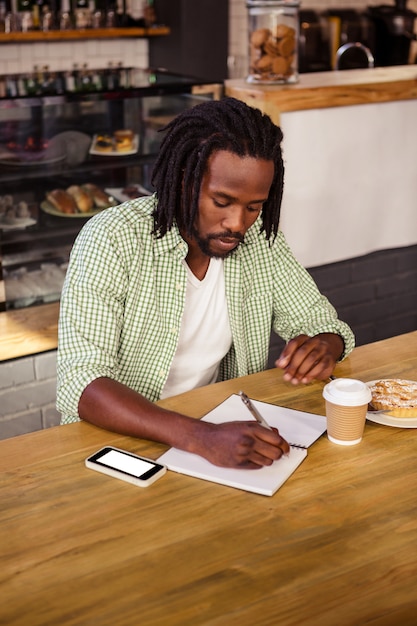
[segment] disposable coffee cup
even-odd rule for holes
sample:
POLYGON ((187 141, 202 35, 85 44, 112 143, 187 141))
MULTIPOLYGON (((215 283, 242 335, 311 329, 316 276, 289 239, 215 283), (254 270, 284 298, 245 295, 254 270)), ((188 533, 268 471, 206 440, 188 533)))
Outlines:
POLYGON ((360 443, 362 439, 366 419, 367 407, 372 395, 370 390, 366 384, 359 380, 343 378, 333 380, 323 388, 323 396, 325 400, 327 425, 327 435, 329 440, 336 444, 348 446, 360 443))

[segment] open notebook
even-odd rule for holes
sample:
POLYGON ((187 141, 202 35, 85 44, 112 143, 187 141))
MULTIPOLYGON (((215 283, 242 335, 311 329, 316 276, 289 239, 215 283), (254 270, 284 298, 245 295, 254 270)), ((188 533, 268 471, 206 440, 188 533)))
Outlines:
MULTIPOLYGON (((234 469, 218 467, 199 456, 172 448, 159 457, 158 461, 167 466, 169 470, 244 490, 264 495, 271 496, 277 491, 307 456, 307 450, 292 447, 288 457, 284 457, 269 466, 256 470, 234 469)), ((289 442, 300 444, 308 447, 326 431, 326 417, 284 408, 257 401, 251 401, 270 425, 277 428, 282 436, 289 442)), ((240 420, 253 420, 250 414, 238 395, 232 395, 205 416, 203 420, 215 423, 240 420)))

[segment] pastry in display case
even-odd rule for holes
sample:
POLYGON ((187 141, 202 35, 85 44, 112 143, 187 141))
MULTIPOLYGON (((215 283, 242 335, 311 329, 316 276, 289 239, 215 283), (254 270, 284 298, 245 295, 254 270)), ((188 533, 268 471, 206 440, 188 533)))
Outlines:
POLYGON ((129 87, 118 90, 44 94, 9 98, 0 96, 0 310, 14 309, 59 300, 70 251, 75 238, 85 222, 107 208, 153 192, 151 182, 152 169, 163 135, 161 131, 167 122, 180 112, 206 99, 219 98, 223 86, 162 71, 130 69, 129 87))

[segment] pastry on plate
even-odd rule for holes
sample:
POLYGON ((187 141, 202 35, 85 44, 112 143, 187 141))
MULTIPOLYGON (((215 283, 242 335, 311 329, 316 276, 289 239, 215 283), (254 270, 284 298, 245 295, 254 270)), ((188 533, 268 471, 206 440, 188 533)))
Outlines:
POLYGON ((73 197, 76 203, 78 210, 82 213, 87 213, 91 211, 94 207, 93 201, 91 197, 81 186, 76 185, 72 185, 67 188, 67 192, 73 197))
POLYGON ((57 210, 62 213, 67 214, 74 214, 79 212, 75 199, 66 191, 62 189, 56 189, 47 193, 46 196, 47 201, 57 210))
POLYGON ((111 136, 107 135, 98 135, 95 142, 94 148, 96 151, 103 152, 112 152, 114 148, 113 142, 113 138, 111 136))
POLYGON ((96 208, 107 208, 115 205, 114 199, 97 186, 91 183, 87 183, 81 186, 90 196, 96 208))
POLYGON ((386 379, 374 381, 369 385, 372 395, 372 405, 375 409, 388 411, 393 416, 402 418, 413 417, 417 417, 417 381, 413 381, 400 379, 386 379))
POLYGON ((116 148, 117 152, 125 152, 133 150, 133 145, 134 135, 132 130, 125 130, 118 130, 114 132, 114 136, 116 148))

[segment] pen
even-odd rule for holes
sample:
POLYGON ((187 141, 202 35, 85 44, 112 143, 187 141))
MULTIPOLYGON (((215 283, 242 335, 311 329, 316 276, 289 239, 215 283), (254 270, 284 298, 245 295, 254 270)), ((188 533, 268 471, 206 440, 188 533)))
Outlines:
POLYGON ((248 396, 241 390, 239 393, 242 401, 248 409, 259 424, 268 429, 271 430, 273 429, 270 426, 255 407, 252 403, 248 396))
MULTIPOLYGON (((242 401, 248 409, 259 424, 268 429, 272 430, 271 426, 269 425, 256 408, 252 403, 249 397, 242 391, 240 391, 239 394, 242 401)), ((307 449, 307 447, 301 444, 289 443, 288 446, 301 449, 307 449)))

